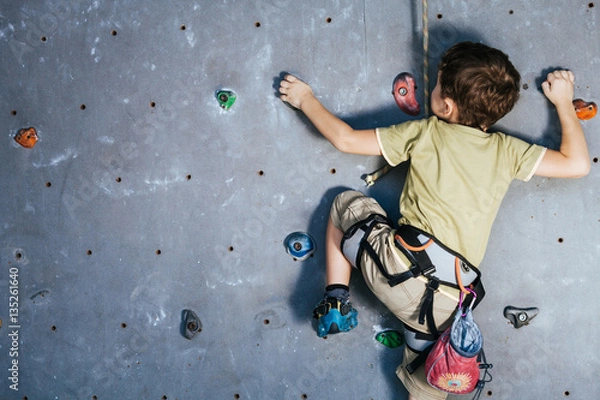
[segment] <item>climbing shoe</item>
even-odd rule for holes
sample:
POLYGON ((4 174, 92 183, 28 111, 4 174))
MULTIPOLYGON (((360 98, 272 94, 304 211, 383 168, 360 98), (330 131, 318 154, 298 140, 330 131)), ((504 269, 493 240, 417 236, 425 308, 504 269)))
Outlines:
POLYGON ((334 333, 349 331, 358 325, 358 321, 357 316, 358 312, 354 309, 349 301, 344 302, 339 299, 331 297, 325 297, 315 308, 313 312, 313 317, 318 320, 317 333, 320 338, 334 333))

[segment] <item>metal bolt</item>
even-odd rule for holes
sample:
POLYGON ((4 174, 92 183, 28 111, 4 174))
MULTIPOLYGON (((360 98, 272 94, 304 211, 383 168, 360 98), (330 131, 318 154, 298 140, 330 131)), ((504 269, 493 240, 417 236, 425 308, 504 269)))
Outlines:
POLYGON ((196 331, 198 327, 198 326, 195 321, 194 323, 193 321, 188 323, 187 328, 191 331, 196 331))

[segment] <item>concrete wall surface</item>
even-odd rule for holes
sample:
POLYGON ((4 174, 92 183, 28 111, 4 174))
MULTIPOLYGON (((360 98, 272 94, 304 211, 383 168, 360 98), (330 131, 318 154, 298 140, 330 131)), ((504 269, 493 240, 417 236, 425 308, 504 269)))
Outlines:
MULTIPOLYGON (((424 102, 423 2, 383 0, 284 0, 78 1, 2 1, 0 5, 0 188, 0 399, 147 399, 151 400, 218 399, 406 399, 408 394, 394 374, 403 349, 384 347, 374 337, 385 329, 402 330, 400 322, 371 294, 358 273, 351 280, 352 301, 359 313, 359 326, 350 333, 317 338, 311 310, 324 294, 324 233, 332 199, 345 188, 359 189, 377 198, 393 218, 399 217, 398 198, 407 166, 398 167, 368 189, 361 177, 385 164, 382 158, 342 154, 330 145, 301 114, 282 103, 275 91, 283 73, 290 72, 309 82, 322 104, 356 128, 374 128, 414 119, 398 109, 390 92, 395 75, 405 70, 416 75, 419 101, 424 102), (303 262, 285 253, 284 238, 294 231, 308 232, 316 241, 316 253, 303 262), (194 310, 203 328, 190 341, 182 336, 182 311, 194 310), (13 139, 21 129, 35 127, 39 139, 33 148, 22 147, 13 139), (221 108, 215 93, 229 89, 237 96, 230 109, 221 108)), ((598 275, 600 208, 599 194, 600 118, 582 122, 592 158, 592 173, 580 180, 539 179, 513 184, 501 207, 482 266, 488 296, 474 314, 483 333, 494 380, 486 385, 482 399, 600 399, 599 285, 598 275), (516 330, 502 315, 507 305, 539 308, 539 314, 529 325, 516 330)), ((516 0, 428 0, 429 78, 433 86, 438 58, 451 44, 463 40, 480 41, 506 51, 522 76, 521 98, 513 111, 498 123, 497 129, 554 149, 560 145, 560 129, 555 111, 539 88, 551 68, 570 68, 576 75, 575 96, 600 101, 600 4, 587 0, 528 2, 516 0)))

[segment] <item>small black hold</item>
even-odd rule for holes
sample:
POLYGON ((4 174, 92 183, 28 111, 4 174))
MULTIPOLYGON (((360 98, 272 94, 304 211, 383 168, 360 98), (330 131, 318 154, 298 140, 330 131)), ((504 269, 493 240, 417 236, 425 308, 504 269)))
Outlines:
POLYGON ((184 309, 182 312, 182 327, 181 332, 184 337, 191 340, 195 334, 202 331, 202 324, 200 320, 194 312, 188 309, 184 309))
POLYGON ((537 316, 539 312, 539 308, 533 307, 522 308, 511 306, 507 306, 504 310, 504 317, 508 319, 513 326, 517 329, 529 324, 533 318, 537 316))

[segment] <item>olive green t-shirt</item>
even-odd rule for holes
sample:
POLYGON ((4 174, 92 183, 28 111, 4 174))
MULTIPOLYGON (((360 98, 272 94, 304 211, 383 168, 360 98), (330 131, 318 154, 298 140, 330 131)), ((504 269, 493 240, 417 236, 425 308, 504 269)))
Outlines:
POLYGON ((410 159, 410 166, 400 200, 401 224, 408 224, 431 234, 451 249, 461 254, 473 265, 478 266, 484 256, 492 225, 502 200, 512 180, 516 179, 527 181, 532 177, 547 149, 501 133, 486 133, 481 130, 457 124, 449 124, 434 117, 425 120, 413 121, 377 130, 377 137, 382 154, 390 165, 395 166, 410 159))

